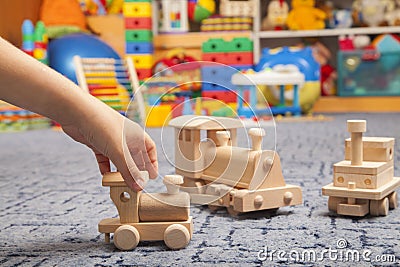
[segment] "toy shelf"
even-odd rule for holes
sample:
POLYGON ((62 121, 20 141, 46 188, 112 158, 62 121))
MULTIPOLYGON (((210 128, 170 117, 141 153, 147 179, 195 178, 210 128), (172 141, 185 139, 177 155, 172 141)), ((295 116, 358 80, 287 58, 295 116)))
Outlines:
MULTIPOLYGON (((342 35, 375 35, 389 33, 400 33, 400 26, 369 27, 365 27, 341 29, 306 30, 296 31, 289 30, 277 31, 261 31, 261 20, 265 14, 264 11, 267 5, 270 0, 256 0, 257 10, 260 10, 255 15, 253 22, 253 26, 254 56, 254 61, 258 62, 260 58, 262 46, 268 42, 268 46, 276 46, 278 43, 280 47, 283 39, 290 40, 283 42, 286 46, 289 43, 296 43, 300 41, 294 38, 315 37, 325 37, 330 39, 325 40, 328 48, 336 52, 338 49, 336 41, 332 40, 342 35)), ((352 3, 355 1, 347 1, 333 0, 335 5, 343 9, 351 9, 352 3)))
POLYGON ((185 49, 185 53, 194 57, 199 60, 201 56, 201 49, 202 43, 206 41, 211 38, 222 38, 226 40, 230 40, 236 37, 245 37, 252 38, 252 31, 238 31, 236 32, 192 32, 176 34, 160 34, 154 35, 153 43, 155 50, 154 56, 155 60, 165 57, 169 50, 179 47, 185 49))
POLYGON ((389 97, 322 97, 316 102, 314 106, 313 111, 319 113, 334 113, 357 112, 400 112, 400 97, 387 96, 389 97))
POLYGON ((211 38, 218 38, 231 39, 237 37, 252 37, 252 31, 244 31, 230 32, 192 32, 177 34, 160 34, 154 35, 154 46, 165 49, 170 49, 178 47, 186 48, 201 47, 202 43, 206 41, 211 38))
POLYGON ((347 35, 366 34, 371 35, 375 34, 394 33, 400 33, 400 26, 388 26, 386 27, 362 27, 358 28, 336 29, 312 30, 292 31, 288 30, 282 31, 263 31, 255 33, 256 37, 261 38, 284 38, 307 37, 317 37, 334 36, 347 35))

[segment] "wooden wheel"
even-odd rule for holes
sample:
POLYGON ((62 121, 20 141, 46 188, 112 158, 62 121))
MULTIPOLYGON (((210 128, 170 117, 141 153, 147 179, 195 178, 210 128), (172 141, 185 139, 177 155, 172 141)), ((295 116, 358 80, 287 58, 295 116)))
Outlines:
POLYGON ((182 225, 178 224, 173 224, 168 227, 167 228, 164 233, 164 241, 167 246, 172 249, 179 249, 183 248, 187 246, 190 240, 190 234, 187 228, 182 225))
POLYGON ((337 212, 337 208, 338 204, 342 203, 346 203, 346 198, 340 197, 329 196, 328 199, 328 210, 332 212, 337 212))
POLYGON ((381 200, 371 200, 370 203, 370 214, 374 216, 387 216, 389 211, 389 201, 387 197, 386 197, 381 200))
POLYGON ((389 207, 390 209, 394 209, 398 207, 398 199, 397 192, 393 192, 388 196, 389 202, 389 207))
POLYGON ((140 237, 139 233, 136 228, 130 225, 123 225, 119 227, 118 227, 114 234, 114 244, 118 249, 123 250, 131 250, 135 248, 138 244, 140 239, 140 237))

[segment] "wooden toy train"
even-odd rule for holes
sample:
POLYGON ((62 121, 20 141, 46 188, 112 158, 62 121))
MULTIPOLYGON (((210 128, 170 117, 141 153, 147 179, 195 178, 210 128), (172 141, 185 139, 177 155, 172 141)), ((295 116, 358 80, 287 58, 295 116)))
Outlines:
POLYGON ((229 213, 234 214, 259 210, 274 209, 285 206, 298 205, 302 203, 302 193, 300 187, 286 184, 282 173, 280 159, 276 151, 266 150, 261 150, 262 139, 265 134, 264 130, 260 128, 251 128, 248 133, 252 140, 252 148, 245 148, 237 147, 237 129, 243 127, 242 122, 238 119, 218 117, 186 115, 172 119, 168 124, 175 128, 175 165, 176 173, 184 177, 184 182, 180 189, 189 193, 193 204, 208 205, 212 208, 219 207, 226 207, 229 213), (207 140, 201 141, 201 131, 206 131, 207 140))
POLYGON ((366 120, 350 120, 346 122, 348 130, 351 134, 351 138, 345 140, 345 160, 334 164, 334 172, 333 183, 327 185, 322 188, 322 194, 328 196, 328 206, 329 210, 341 215, 360 216, 364 216, 369 213, 374 216, 386 216, 389 210, 397 207, 398 203, 396 190, 400 185, 400 178, 394 176, 393 160, 394 142, 394 138, 378 137, 362 137, 362 133, 366 131, 366 120))
MULTIPOLYGON (((192 218, 189 214, 190 206, 190 198, 188 194, 184 192, 179 192, 179 184, 183 183, 183 177, 176 175, 167 175, 164 179, 164 183, 167 188, 168 193, 150 193, 134 192, 127 186, 119 172, 112 173, 107 173, 103 176, 102 185, 110 187, 110 196, 112 200, 117 208, 119 214, 119 218, 108 218, 101 220, 98 226, 99 232, 104 233, 106 242, 110 243, 110 234, 114 233, 113 240, 116 247, 122 250, 129 250, 133 249, 138 245, 139 241, 158 241, 163 240, 170 249, 179 249, 187 246, 192 236, 193 230, 193 225, 192 218)), ((148 172, 142 172, 142 176, 148 176, 148 172)))

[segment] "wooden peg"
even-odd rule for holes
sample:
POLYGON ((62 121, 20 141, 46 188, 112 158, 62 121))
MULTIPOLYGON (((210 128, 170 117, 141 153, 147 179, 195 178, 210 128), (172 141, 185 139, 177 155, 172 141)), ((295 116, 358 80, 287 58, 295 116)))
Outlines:
POLYGON ((248 133, 252 140, 252 150, 259 151, 261 150, 262 138, 264 135, 265 137, 265 130, 261 128, 251 128, 248 133))
POLYGON ((167 189, 167 193, 170 194, 178 194, 179 192, 179 185, 183 184, 184 181, 182 176, 180 175, 165 175, 163 182, 167 189))
POLYGON ((230 138, 230 135, 228 131, 217 131, 216 133, 216 137, 218 141, 218 146, 227 146, 230 138))
POLYGON ((352 133, 351 134, 351 150, 352 148, 351 157, 351 165, 362 165, 363 161, 363 149, 362 136, 364 131, 365 133, 366 129, 366 121, 364 120, 348 120, 347 123, 348 132, 352 133))

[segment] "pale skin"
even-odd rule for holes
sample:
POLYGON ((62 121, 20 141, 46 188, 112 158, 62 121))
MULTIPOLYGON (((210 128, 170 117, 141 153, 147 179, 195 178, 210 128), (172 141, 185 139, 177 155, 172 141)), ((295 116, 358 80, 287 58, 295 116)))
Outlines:
POLYGON ((63 76, 24 53, 0 37, 0 99, 28 110, 41 114, 58 122, 66 134, 76 141, 84 144, 93 150, 101 173, 110 172, 110 161, 115 165, 129 187, 136 191, 142 190, 146 182, 141 177, 139 171, 148 171, 151 179, 157 177, 158 167, 156 148, 154 142, 144 130, 137 124, 127 119, 97 99, 81 89, 75 84, 63 76))

